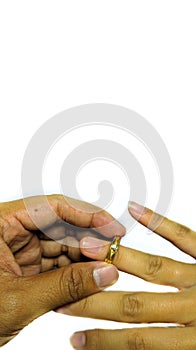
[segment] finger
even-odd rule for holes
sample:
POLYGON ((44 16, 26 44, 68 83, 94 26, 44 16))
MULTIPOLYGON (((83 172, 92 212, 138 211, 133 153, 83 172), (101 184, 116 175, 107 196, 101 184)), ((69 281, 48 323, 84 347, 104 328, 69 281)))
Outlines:
POLYGON ((38 238, 36 235, 32 235, 29 239, 28 243, 16 253, 15 254, 14 256, 17 263, 20 266, 22 273, 23 276, 29 276, 34 275, 40 273, 41 269, 41 256, 40 243, 38 238))
POLYGON ((102 330, 98 329, 85 331, 84 332, 76 333, 72 336, 71 341, 74 349, 81 350, 120 350, 118 349, 128 350, 132 349, 143 350, 147 349, 152 350, 186 350, 195 350, 196 338, 196 333, 195 328, 191 327, 185 328, 141 328, 117 330, 102 330))
POLYGON ((63 224, 59 224, 58 222, 52 225, 48 228, 45 231, 45 238, 43 235, 41 238, 43 237, 44 240, 46 240, 46 237, 49 238, 57 240, 60 240, 66 237, 68 227, 65 227, 67 226, 63 224))
MULTIPOLYGON (((159 256, 144 253, 133 249, 120 246, 118 251, 114 258, 113 262, 118 269, 125 272, 132 274, 141 278, 147 281, 164 285, 168 285, 173 286, 179 288, 186 288, 192 286, 196 283, 196 265, 183 263, 167 258, 159 256)), ((110 245, 108 242, 90 237, 82 239, 80 243, 81 252, 86 256, 92 259, 100 260, 104 260, 107 254, 110 245)))
POLYGON ((67 253, 67 249, 68 250, 66 245, 62 244, 52 240, 40 240, 41 249, 42 253, 42 256, 47 258, 58 257, 59 255, 67 253))
MULTIPOLYGON (((70 236, 74 237, 78 240, 80 240, 85 237, 89 236, 97 238, 99 238, 102 236, 93 228, 85 228, 75 227, 68 225, 56 223, 55 224, 46 229, 45 230, 45 234, 39 231, 37 233, 38 237, 43 240, 55 240, 63 244, 63 240, 68 236, 70 236)), ((108 240, 110 239, 109 237, 108 240)))
POLYGON ((125 233, 125 227, 118 222, 114 217, 104 210, 91 204, 85 202, 70 198, 62 196, 60 196, 59 203, 59 212, 65 212, 64 206, 65 208, 65 201, 68 205, 68 209, 64 216, 65 221, 72 224, 80 227, 89 228, 94 228, 101 234, 107 237, 113 237, 115 232, 115 235, 123 236, 125 233))
POLYGON ((54 268, 54 267, 58 268, 66 266, 71 264, 73 262, 65 255, 61 255, 55 258, 42 258, 41 263, 41 272, 45 272, 50 270, 54 268))
POLYGON ((19 265, 39 264, 40 264, 41 258, 40 242, 37 236, 33 235, 31 235, 29 240, 27 244, 22 248, 14 254, 16 260, 19 265))
POLYGON ((196 258, 196 232, 183 225, 179 224, 164 217, 154 212, 147 208, 141 206, 134 202, 131 202, 129 206, 129 211, 132 216, 139 222, 150 229, 171 242, 183 251, 196 258))
POLYGON ((23 276, 32 276, 40 273, 41 271, 41 264, 37 265, 37 264, 33 265, 28 265, 20 266, 22 273, 23 276))
POLYGON ((122 237, 125 233, 125 228, 107 212, 97 207, 82 201, 77 200, 61 195, 52 195, 48 196, 39 196, 26 198, 22 200, 13 201, 4 204, 5 216, 13 212, 15 219, 28 230, 37 230, 37 228, 46 228, 59 222, 59 218, 70 224, 81 227, 94 228, 100 233, 108 237, 113 237, 114 233, 122 237))
POLYGON ((132 293, 122 292, 103 292, 98 294, 90 296, 73 304, 70 304, 59 310, 60 313, 74 316, 78 316, 109 320, 113 321, 129 323, 170 323, 189 324, 196 318, 196 311, 194 307, 195 299, 195 294, 184 295, 183 292, 175 293, 152 293, 136 292, 132 293))
POLYGON ((42 249, 42 256, 50 258, 51 257, 56 257, 64 253, 68 256, 68 258, 75 262, 77 262, 81 261, 81 254, 79 246, 79 243, 77 239, 71 236, 68 236, 62 240, 61 239, 61 243, 60 243, 53 241, 42 241, 40 242, 42 249))
MULTIPOLYGON (((37 317, 44 313, 59 307, 65 304, 76 301, 94 293, 98 292, 107 286, 112 284, 117 280, 118 276, 117 269, 113 266, 108 266, 107 264, 98 262, 91 262, 89 263, 84 263, 72 264, 66 267, 40 274, 32 277, 24 278, 21 281, 21 287, 24 294, 24 300, 26 300, 26 305, 25 305, 28 321, 37 317), (27 294, 29 297, 29 303, 28 300, 27 294)), ((23 302, 22 294, 20 294, 20 299, 23 302)))
POLYGON ((16 260, 10 249, 8 247, 6 243, 0 238, 0 270, 4 270, 9 271, 19 276, 23 275, 20 267, 16 261, 16 260))
POLYGON ((66 266, 72 263, 72 261, 65 255, 61 255, 55 258, 42 258, 40 264, 28 264, 20 265, 20 268, 23 276, 32 276, 41 272, 44 272, 49 271, 55 268, 58 268, 66 266))

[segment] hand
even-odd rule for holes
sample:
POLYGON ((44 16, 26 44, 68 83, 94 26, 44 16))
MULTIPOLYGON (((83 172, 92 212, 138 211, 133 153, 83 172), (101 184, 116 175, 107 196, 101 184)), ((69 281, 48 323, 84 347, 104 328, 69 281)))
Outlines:
MULTIPOLYGON (((87 349, 102 350, 128 349, 149 350, 192 350, 196 348, 196 265, 183 263, 164 257, 156 256, 120 246, 119 250, 115 257, 113 262, 120 270, 140 277, 147 281, 160 284, 174 286, 181 291, 171 293, 119 292, 103 292, 86 298, 81 301, 70 305, 60 311, 67 314, 97 318, 129 323, 178 323, 178 327, 137 328, 117 330, 90 330, 77 333, 71 338, 72 343, 77 350, 87 349)), ((131 215, 143 225, 155 230, 156 233, 168 240, 183 251, 195 258, 196 258, 196 233, 186 227, 164 218, 148 209, 144 208, 133 202, 129 210, 131 215)), ((107 254, 109 245, 106 246, 106 242, 91 238, 84 238, 80 243, 83 254, 94 259, 98 259, 103 260, 107 254)))
MULTIPOLYGON (((72 264, 70 262, 80 260, 77 247, 78 240, 71 236, 74 227, 65 223, 70 223, 77 226, 74 235, 80 239, 79 227, 86 227, 89 234, 96 236, 98 233, 107 237, 112 237, 117 230, 119 235, 124 235, 124 228, 106 212, 86 203, 58 195, 33 197, 25 199, 28 203, 28 211, 23 200, 19 200, 6 203, 0 203, 0 347, 17 335, 22 328, 37 317, 50 310, 56 309, 62 305, 78 300, 93 293, 98 292, 108 285, 114 283, 119 276, 115 267, 108 269, 107 263, 99 262, 91 262, 72 264), (56 237, 62 244, 49 239, 48 235, 56 237), (55 214, 51 216, 51 211, 46 203, 45 198, 55 214), (39 230, 35 223, 39 221, 39 230), (49 235, 41 232, 41 228, 49 235), (54 266, 62 267, 54 270, 54 266)), ((85 236, 85 232, 81 232, 81 236, 85 236)))

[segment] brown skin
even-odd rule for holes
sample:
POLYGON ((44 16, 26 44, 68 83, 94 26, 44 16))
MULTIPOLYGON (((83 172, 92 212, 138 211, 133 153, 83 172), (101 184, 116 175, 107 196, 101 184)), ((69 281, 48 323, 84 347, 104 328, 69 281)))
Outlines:
MULTIPOLYGON (((196 265, 179 262, 165 257, 155 256, 121 246, 117 254, 114 259, 114 264, 122 271, 142 278, 147 281, 160 284, 173 286, 179 289, 179 292, 169 293, 123 292, 104 292, 88 297, 65 308, 60 310, 63 313, 73 315, 97 318, 129 323, 178 323, 178 327, 137 328, 117 330, 88 330, 81 333, 76 333, 76 338, 72 337, 72 342, 78 350, 86 349, 103 350, 127 349, 148 350, 194 350, 196 347, 196 265), (78 346, 82 340, 84 345, 78 346)), ((164 218, 157 214, 146 208, 142 215, 138 215, 134 210, 130 209, 130 214, 143 225, 152 229, 159 235, 171 242, 180 249, 196 259, 196 233, 184 226, 164 218)), ((84 238, 80 243, 83 254, 94 259, 103 260, 107 253, 109 245, 104 242, 93 240, 94 248, 87 248, 90 239, 84 238)))
POLYGON ((123 236, 126 230, 106 212, 89 204, 59 195, 46 196, 53 215, 44 202, 45 196, 32 197, 27 199, 28 205, 27 211, 24 200, 19 200, 6 203, 0 203, 0 347, 6 343, 19 333, 21 329, 37 317, 48 311, 55 309, 65 304, 76 301, 101 290, 108 285, 114 283, 118 277, 116 267, 105 274, 105 279, 98 283, 93 271, 108 266, 102 262, 87 262, 71 263, 81 260, 82 256, 79 251, 79 238, 85 236, 85 232, 81 233, 79 227, 87 228, 88 236, 113 237, 114 231, 123 236), (52 240, 48 237, 47 232, 60 239, 62 244, 52 240), (75 231, 70 225, 64 227, 61 222, 68 222, 77 227, 75 231), (34 224, 39 221, 39 228, 34 224), (61 268, 54 270, 54 266, 61 268), (62 220, 59 225, 59 218, 62 220))

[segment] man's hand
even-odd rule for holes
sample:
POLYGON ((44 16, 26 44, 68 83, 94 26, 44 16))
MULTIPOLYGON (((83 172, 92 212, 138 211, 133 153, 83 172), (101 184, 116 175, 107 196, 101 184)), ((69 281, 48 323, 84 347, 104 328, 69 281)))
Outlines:
POLYGON ((37 317, 48 311, 78 300, 84 297, 97 292, 116 281, 118 274, 116 268, 101 262, 91 262, 71 264, 71 262, 80 261, 81 255, 79 251, 79 239, 87 234, 93 236, 101 235, 109 238, 117 234, 121 236, 125 233, 124 227, 115 221, 113 217, 106 212, 89 204, 59 195, 47 196, 47 206, 44 196, 28 198, 28 211, 23 200, 19 200, 0 204, 0 345, 3 345, 19 333, 22 328, 37 317), (80 231, 79 227, 87 228, 87 232, 80 231), (48 204, 54 215, 51 216, 48 204), (57 238, 56 242, 48 237, 57 238), (53 267, 61 267, 54 271, 53 267), (39 227, 36 226, 35 222, 39 222, 39 227))

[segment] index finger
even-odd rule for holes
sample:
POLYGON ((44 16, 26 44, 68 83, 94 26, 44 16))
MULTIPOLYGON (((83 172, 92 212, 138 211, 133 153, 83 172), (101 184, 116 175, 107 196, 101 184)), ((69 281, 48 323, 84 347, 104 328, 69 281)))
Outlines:
MULTIPOLYGON (((90 228, 94 229, 106 237, 110 238, 117 234, 122 237, 125 233, 125 228, 107 212, 100 208, 88 203, 70 198, 62 195, 51 195, 47 196, 40 196, 30 197, 2 204, 2 210, 1 214, 2 220, 9 222, 14 217, 17 221, 17 225, 22 224, 23 228, 27 230, 43 230, 59 222, 71 225, 82 228, 90 228)), ((66 225, 66 230, 68 230, 70 226, 66 225)))
POLYGON ((129 211, 133 218, 134 218, 140 223, 156 233, 161 236, 165 238, 171 242, 180 249, 186 253, 190 254, 192 257, 196 258, 196 232, 187 227, 183 225, 168 219, 157 213, 153 212, 153 211, 134 202, 130 202, 129 207, 129 211))

